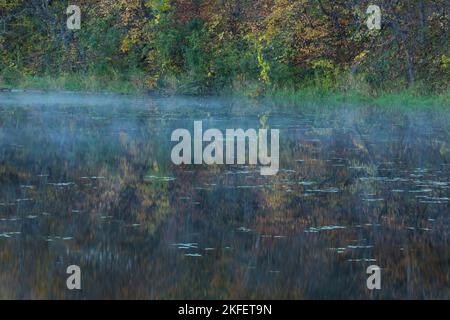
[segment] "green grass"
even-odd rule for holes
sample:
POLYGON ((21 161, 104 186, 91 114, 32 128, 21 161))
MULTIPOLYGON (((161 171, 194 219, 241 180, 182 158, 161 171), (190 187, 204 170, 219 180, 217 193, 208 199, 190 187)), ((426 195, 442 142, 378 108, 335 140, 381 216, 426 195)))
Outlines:
POLYGON ((142 75, 133 75, 129 77, 124 77, 113 74, 100 76, 94 75, 83 75, 74 73, 76 74, 61 74, 57 76, 21 76, 17 79, 0 83, 0 87, 11 89, 29 89, 49 91, 67 90, 68 91, 97 92, 110 92, 127 94, 140 93, 144 91, 144 80, 142 75))
POLYGON ((398 92, 382 92, 371 94, 356 90, 341 91, 337 90, 324 90, 319 88, 307 87, 296 90, 278 90, 268 91, 264 96, 274 102, 288 105, 299 106, 310 103, 318 104, 330 107, 338 106, 343 104, 354 105, 374 105, 386 108, 450 108, 450 91, 441 94, 423 95, 418 94, 413 90, 406 90, 398 92))
MULTIPOLYGON (((374 105, 385 108, 418 108, 422 109, 433 108, 445 109, 450 108, 450 91, 439 94, 424 95, 417 92, 423 92, 420 88, 404 90, 397 92, 370 92, 367 86, 361 86, 354 89, 339 85, 342 89, 333 89, 328 86, 323 86, 319 84, 292 89, 266 88, 255 82, 223 93, 227 95, 241 96, 259 99, 265 99, 274 103, 287 105, 295 107, 300 107, 306 104, 312 104, 330 108, 344 104, 353 105, 374 105)), ((145 73, 140 73, 124 76, 114 72, 110 75, 74 74, 65 73, 55 76, 26 76, 18 74, 3 79, 0 83, 0 88, 49 90, 54 91, 62 90, 88 92, 108 92, 126 94, 136 94, 145 92, 145 73)))

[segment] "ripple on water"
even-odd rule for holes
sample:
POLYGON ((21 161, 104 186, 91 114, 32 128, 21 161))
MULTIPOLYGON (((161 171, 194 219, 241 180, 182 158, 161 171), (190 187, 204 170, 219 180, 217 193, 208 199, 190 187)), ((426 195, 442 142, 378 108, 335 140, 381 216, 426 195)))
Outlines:
POLYGON ((18 235, 22 233, 19 231, 12 231, 10 232, 6 232, 0 233, 0 238, 11 238, 15 235, 18 235))
POLYGON ((436 197, 422 196, 419 201, 420 203, 429 204, 447 204, 450 200, 450 198, 446 197, 436 197))
POLYGON ((202 255, 198 253, 188 253, 184 255, 187 257, 202 257, 202 255))
POLYGON ((347 259, 348 262, 375 262, 378 260, 371 258, 359 258, 355 259, 347 259))
POLYGON ((59 241, 57 240, 63 241, 67 241, 72 240, 75 238, 71 236, 50 236, 50 235, 46 237, 46 241, 48 242, 59 241))
POLYGON ((176 180, 176 178, 175 177, 165 176, 161 176, 147 175, 149 176, 145 176, 144 179, 146 181, 153 180, 167 182, 176 180))
POLYGON ((170 245, 177 247, 179 249, 185 250, 192 249, 198 249, 198 243, 174 243, 170 245))
POLYGON ((310 227, 304 230, 305 233, 317 233, 323 231, 329 231, 333 230, 346 229, 346 227, 344 226, 332 225, 330 226, 310 227))
POLYGON ((363 198, 362 201, 371 202, 381 202, 385 200, 384 198, 363 198))
POLYGON ((73 186, 76 184, 73 182, 59 182, 57 183, 48 183, 46 184, 51 185, 57 187, 68 187, 73 186))
POLYGON ((332 188, 320 189, 307 190, 307 192, 322 193, 338 193, 339 191, 339 189, 338 188, 330 187, 332 188))

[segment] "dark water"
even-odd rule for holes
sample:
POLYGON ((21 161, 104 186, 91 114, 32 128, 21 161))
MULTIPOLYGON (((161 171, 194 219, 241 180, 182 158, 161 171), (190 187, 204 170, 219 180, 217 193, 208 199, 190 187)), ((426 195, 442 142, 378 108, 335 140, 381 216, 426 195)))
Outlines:
POLYGON ((327 109, 314 107, 276 107, 270 104, 227 99, 141 98, 63 94, 54 95, 13 93, 0 95, 0 298, 40 299, 127 298, 147 299, 242 298, 302 299, 307 298, 430 298, 449 299, 450 116, 444 112, 394 111, 368 106, 327 109), (261 176, 259 168, 252 166, 174 166, 170 159, 172 131, 176 128, 192 129, 194 120, 203 120, 203 128, 280 128, 280 172, 275 176, 261 176), (80 265, 82 273, 82 291, 71 291, 66 288, 66 267, 73 264, 80 265), (381 290, 368 291, 366 268, 370 265, 381 266, 381 290))

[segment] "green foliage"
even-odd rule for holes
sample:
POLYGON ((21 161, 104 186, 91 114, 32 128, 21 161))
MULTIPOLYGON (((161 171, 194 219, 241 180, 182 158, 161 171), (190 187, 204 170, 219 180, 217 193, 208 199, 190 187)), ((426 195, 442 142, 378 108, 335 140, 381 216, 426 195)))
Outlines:
POLYGON ((448 14, 445 0, 435 0, 431 6, 420 0, 405 2, 379 1, 383 16, 382 30, 367 30, 365 9, 370 1, 350 2, 324 0, 320 1, 256 0, 243 1, 183 0, 79 0, 78 4, 82 10, 82 29, 74 31, 66 28, 65 1, 32 0, 28 1, 11 0, 0 3, 0 50, 0 85, 10 87, 25 86, 90 90, 159 90, 173 93, 196 94, 240 93, 255 97, 280 92, 299 92, 299 97, 306 95, 321 96, 324 92, 345 95, 355 92, 360 96, 377 96, 409 90, 423 95, 448 93, 450 59, 448 55, 448 14))

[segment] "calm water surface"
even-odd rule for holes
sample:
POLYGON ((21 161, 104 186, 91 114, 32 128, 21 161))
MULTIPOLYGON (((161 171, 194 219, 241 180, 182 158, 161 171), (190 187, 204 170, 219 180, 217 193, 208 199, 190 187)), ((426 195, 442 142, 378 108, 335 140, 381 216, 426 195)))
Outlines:
POLYGON ((99 95, 5 93, 0 95, 0 299, 51 299, 119 298, 128 299, 220 299, 225 298, 324 299, 427 298, 450 299, 449 279, 450 171, 450 116, 446 112, 392 111, 373 106, 346 106, 330 109, 323 106, 281 107, 268 103, 231 99, 158 98, 99 95), (280 130, 280 172, 275 176, 263 177, 256 166, 174 166, 170 159, 172 131, 178 127, 192 131, 194 120, 203 120, 203 128, 270 128, 280 130), (82 291, 69 291, 66 287, 66 267, 72 264, 80 265, 82 272, 82 291), (369 291, 366 287, 366 268, 374 263, 382 268, 381 290, 369 291))

